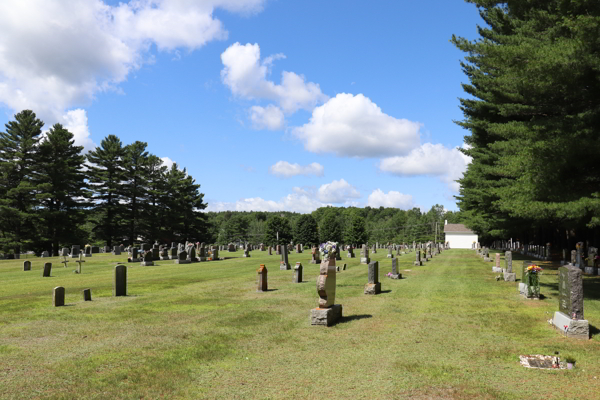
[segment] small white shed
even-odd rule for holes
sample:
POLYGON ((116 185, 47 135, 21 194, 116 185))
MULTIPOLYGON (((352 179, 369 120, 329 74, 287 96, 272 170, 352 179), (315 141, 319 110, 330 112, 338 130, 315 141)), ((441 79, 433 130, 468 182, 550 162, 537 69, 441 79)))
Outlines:
POLYGON ((444 227, 445 238, 446 242, 449 242, 450 249, 471 249, 473 242, 478 243, 478 235, 464 225, 462 224, 448 224, 447 221, 444 227))

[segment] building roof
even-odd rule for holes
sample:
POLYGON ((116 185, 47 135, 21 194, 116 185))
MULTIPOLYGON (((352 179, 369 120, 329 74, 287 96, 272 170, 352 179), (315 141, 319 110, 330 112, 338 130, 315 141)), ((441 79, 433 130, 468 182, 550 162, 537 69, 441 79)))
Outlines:
POLYGON ((447 224, 445 225, 444 226, 444 233, 469 233, 474 234, 474 232, 462 224, 447 224))

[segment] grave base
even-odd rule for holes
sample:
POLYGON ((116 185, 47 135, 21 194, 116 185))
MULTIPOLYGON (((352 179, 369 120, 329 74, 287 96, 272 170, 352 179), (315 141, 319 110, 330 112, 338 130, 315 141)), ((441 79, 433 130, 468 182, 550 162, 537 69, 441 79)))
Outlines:
POLYGON ((328 308, 315 308, 311 310, 311 325, 331 326, 338 322, 342 317, 342 305, 336 304, 328 308))
POLYGON ((141 261, 140 266, 154 266, 154 265, 153 261, 149 261, 147 262, 142 262, 141 261))
POLYGON ((492 271, 495 273, 502 273, 503 271, 503 269, 498 267, 492 267, 492 271))
POLYGON ((280 263, 280 270, 291 270, 291 266, 290 264, 280 263))
POLYGON ((393 274, 388 276, 391 278, 392 279, 402 279, 402 274, 393 274))
POLYGON ((386 258, 394 258, 393 254, 388 254, 386 258))
POLYGON ((554 327, 558 329, 561 333, 565 334, 565 326, 568 327, 566 331, 566 336, 572 338, 585 340, 589 340, 589 322, 586 320, 573 320, 563 313, 557 310, 554 315, 553 319, 551 320, 554 327))
POLYGON ((189 260, 178 260, 178 259, 174 261, 174 264, 187 264, 192 262, 189 260))
POLYGON ((170 259, 167 255, 166 257, 162 256, 161 255, 160 260, 164 261, 165 260, 170 260, 170 259))
POLYGON ((370 258, 361 257, 361 259, 360 263, 363 264, 369 264, 370 262, 370 258))
POLYGON ((491 262, 492 260, 488 257, 483 257, 484 262, 491 262))
POLYGON ((504 272, 503 274, 505 283, 506 282, 515 282, 516 280, 516 273, 512 273, 504 272))
POLYGON ((415 261, 413 264, 416 266, 421 266, 423 265, 422 262, 423 261, 415 261))
POLYGON ((379 282, 374 284, 369 283, 365 285, 364 292, 364 294, 371 295, 375 295, 381 293, 381 283, 379 282))

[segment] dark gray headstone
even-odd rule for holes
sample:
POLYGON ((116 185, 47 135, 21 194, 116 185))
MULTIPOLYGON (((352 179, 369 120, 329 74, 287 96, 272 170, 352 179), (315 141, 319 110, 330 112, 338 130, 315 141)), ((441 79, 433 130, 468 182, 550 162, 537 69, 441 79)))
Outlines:
POLYGON ((372 284, 376 284, 379 283, 378 277, 379 269, 379 265, 378 261, 374 261, 369 264, 368 269, 368 283, 372 284))
POLYGON ((565 266, 559 268, 559 311, 563 313, 572 319, 585 319, 584 315, 582 271, 580 269, 573 266, 565 266))
POLYGON ((65 302, 65 291, 64 287, 55 287, 53 291, 53 304, 55 307, 64 306, 65 302))
POLYGON ((506 251, 505 254, 505 269, 507 273, 512 273, 512 252, 510 251, 506 251))
POLYGON ((90 301, 92 300, 91 295, 91 289, 87 288, 89 289, 86 289, 82 290, 83 298, 84 301, 90 301))
POLYGON ((42 277, 50 277, 51 275, 51 273, 52 263, 45 263, 44 265, 42 277))
POLYGON ((397 259, 395 258, 393 259, 392 260, 392 274, 397 275, 398 273, 397 263, 397 259))
POLYGON ((127 296, 127 267, 124 265, 116 265, 114 271, 114 296, 127 296))
POLYGON ((29 261, 24 261, 23 266, 23 271, 30 271, 31 269, 31 262, 29 261))

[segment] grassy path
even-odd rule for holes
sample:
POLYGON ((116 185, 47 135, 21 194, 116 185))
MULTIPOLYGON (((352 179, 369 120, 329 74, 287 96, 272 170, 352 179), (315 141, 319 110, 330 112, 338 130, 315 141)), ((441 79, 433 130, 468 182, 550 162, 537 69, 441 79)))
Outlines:
MULTIPOLYGON (((315 284, 319 266, 308 264, 310 253, 290 254, 290 262, 303 262, 305 283, 292 284, 292 271, 279 271, 278 257, 255 251, 250 259, 238 258, 218 262, 183 265, 160 262, 154 267, 130 267, 128 298, 111 298, 113 262, 125 258, 99 255, 86 259, 81 276, 71 273, 75 267, 61 268, 55 258, 52 278, 41 278, 42 260, 33 259, 33 272, 21 272, 22 260, 0 262, 0 399, 143 399, 164 398, 251 399, 431 399, 597 399, 600 388, 600 336, 584 342, 565 339, 549 327, 546 321, 557 308, 556 270, 548 266, 542 277, 542 302, 519 299, 515 283, 496 282, 490 266, 470 251, 450 250, 421 267, 413 267, 414 252, 398 258, 405 280, 393 281, 384 276, 392 268, 384 250, 371 257, 379 261, 383 293, 374 297, 362 294, 368 270, 356 259, 342 261, 349 269, 338 274, 336 302, 344 306, 344 321, 331 328, 309 326, 309 312, 317 303, 315 284), (556 351, 577 358, 577 367, 570 371, 526 370, 517 363, 519 354, 552 354, 556 351), (256 269, 261 262, 268 266, 270 292, 256 293, 256 269), (67 289, 67 307, 51 308, 51 288, 60 285, 67 289), (93 302, 82 303, 80 289, 92 287, 93 302)), ((600 325, 600 283, 597 277, 585 277, 585 315, 592 325, 600 325)))

